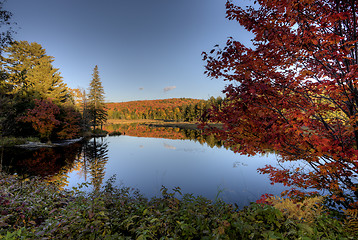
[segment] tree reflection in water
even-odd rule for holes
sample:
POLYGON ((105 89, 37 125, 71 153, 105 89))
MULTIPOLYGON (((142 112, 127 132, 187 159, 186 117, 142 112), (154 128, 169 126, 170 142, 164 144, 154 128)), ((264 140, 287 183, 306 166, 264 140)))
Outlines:
POLYGON ((85 180, 87 180, 87 175, 90 174, 91 180, 92 185, 97 192, 100 189, 105 175, 105 167, 108 160, 108 143, 102 138, 94 138, 84 144, 83 143, 82 152, 82 156, 80 160, 82 165, 81 170, 84 175, 85 180))
POLYGON ((206 143, 211 148, 215 147, 219 147, 219 148, 224 146, 223 142, 219 140, 212 134, 204 135, 202 130, 196 129, 185 129, 177 127, 158 127, 141 124, 134 123, 132 124, 112 124, 105 126, 105 130, 106 130, 110 133, 115 132, 126 135, 140 137, 158 138, 173 139, 181 139, 190 140, 198 142, 202 145, 206 143))
POLYGON ((11 174, 16 174, 24 178, 31 176, 35 176, 50 182, 56 183, 61 189, 67 185, 68 174, 75 169, 78 168, 78 164, 77 160, 81 154, 82 143, 76 143, 65 147, 43 148, 35 150, 27 150, 15 147, 4 149, 3 158, 2 171, 11 174))
POLYGON ((90 180, 95 190, 98 190, 102 184, 105 173, 105 166, 108 160, 108 145, 104 138, 94 138, 90 140, 82 143, 76 143, 65 147, 47 148, 43 148, 35 150, 26 150, 14 147, 5 149, 3 153, 3 158, 2 167, 0 170, 9 174, 16 174, 24 178, 31 176, 35 176, 46 181, 51 182, 57 185, 62 189, 68 186, 68 182, 69 174, 74 171, 78 171, 87 180, 87 176, 90 175, 90 180))
MULTIPOLYGON (((49 182, 57 184, 60 188, 64 188, 69 185, 68 180, 71 172, 75 172, 83 178, 85 182, 90 181, 94 189, 98 191, 101 186, 105 175, 105 168, 108 161, 108 144, 105 138, 92 138, 92 139, 64 147, 49 148, 45 148, 34 150, 25 150, 14 147, 5 149, 3 155, 2 171, 11 174, 17 174, 25 178, 29 176, 36 176, 49 182)), ((127 135, 141 137, 157 138, 176 139, 186 139, 198 142, 203 145, 206 144, 211 147, 222 147, 224 143, 216 139, 214 135, 203 135, 202 131, 198 130, 162 127, 153 127, 140 125, 113 125, 110 130, 115 131, 121 131, 127 135)))

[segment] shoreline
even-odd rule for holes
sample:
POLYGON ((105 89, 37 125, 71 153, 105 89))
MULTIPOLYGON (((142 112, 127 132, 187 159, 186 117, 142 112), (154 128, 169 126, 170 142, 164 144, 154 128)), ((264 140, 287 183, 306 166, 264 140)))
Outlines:
POLYGON ((67 146, 81 141, 85 138, 81 137, 80 138, 65 140, 57 142, 51 143, 32 142, 30 141, 24 144, 16 145, 13 147, 17 147, 25 149, 32 150, 40 148, 47 148, 58 147, 67 146))
MULTIPOLYGON (((144 125, 152 127, 164 127, 177 128, 195 130, 203 130, 198 127, 199 123, 197 122, 186 122, 182 121, 166 120, 162 120, 142 119, 133 120, 113 119, 108 119, 107 121, 107 125, 116 124, 137 124, 144 125)), ((209 125, 215 127, 219 128, 222 128, 222 124, 218 123, 212 123, 209 125)))

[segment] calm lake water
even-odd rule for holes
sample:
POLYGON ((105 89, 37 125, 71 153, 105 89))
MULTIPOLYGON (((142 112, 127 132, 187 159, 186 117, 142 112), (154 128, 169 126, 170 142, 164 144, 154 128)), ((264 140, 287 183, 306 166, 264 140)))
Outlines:
POLYGON ((190 140, 179 140, 159 138, 138 137, 122 135, 110 137, 92 139, 88 142, 83 144, 75 144, 65 148, 59 148, 43 149, 35 151, 5 151, 3 169, 11 173, 42 176, 50 181, 58 181, 65 188, 69 189, 82 182, 91 182, 94 187, 99 187, 112 176, 116 174, 116 184, 139 189, 142 194, 147 197, 159 196, 162 185, 170 189, 177 187, 181 188, 182 193, 191 193, 195 195, 201 195, 215 201, 217 196, 227 202, 237 204, 242 207, 260 198, 261 195, 266 193, 279 194, 286 188, 279 184, 271 185, 267 175, 258 174, 257 168, 262 167, 266 164, 277 165, 276 155, 272 154, 250 157, 243 155, 236 154, 227 149, 190 140))

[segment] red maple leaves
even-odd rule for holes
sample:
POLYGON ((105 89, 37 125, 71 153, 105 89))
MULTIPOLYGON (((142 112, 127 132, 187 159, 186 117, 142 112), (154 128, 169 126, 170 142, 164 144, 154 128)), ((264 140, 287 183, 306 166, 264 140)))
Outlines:
POLYGON ((215 78, 223 78, 231 83, 224 91, 227 97, 221 108, 213 108, 209 114, 211 120, 224 123, 224 129, 214 129, 218 135, 238 152, 252 154, 271 149, 280 154, 283 161, 303 161, 306 166, 302 169, 279 169, 268 166, 259 170, 270 175, 272 181, 302 188, 313 188, 329 191, 334 199, 346 207, 358 200, 358 90, 357 86, 358 70, 358 48, 357 1, 301 1, 259 0, 257 6, 244 9, 234 5, 231 1, 227 2, 227 17, 231 20, 235 20, 254 34, 253 44, 251 48, 229 38, 224 49, 217 48, 210 54, 203 53, 208 76, 215 78))
POLYGON ((34 130, 38 132, 41 139, 45 141, 49 141, 51 135, 56 134, 58 138, 63 139, 68 138, 72 138, 78 135, 80 131, 80 125, 79 127, 80 118, 80 114, 70 107, 61 106, 61 108, 55 104, 50 100, 41 100, 35 99, 35 104, 34 108, 27 110, 26 114, 18 119, 19 121, 32 123, 31 124, 34 130))

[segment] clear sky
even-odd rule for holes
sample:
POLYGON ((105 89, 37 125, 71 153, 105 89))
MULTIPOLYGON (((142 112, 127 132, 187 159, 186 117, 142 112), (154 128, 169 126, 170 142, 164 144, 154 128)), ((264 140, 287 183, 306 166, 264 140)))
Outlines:
MULTIPOLYGON (((137 100, 187 97, 192 98, 207 99, 211 96, 216 97, 220 95, 226 83, 220 80, 212 80, 204 75, 204 62, 201 55, 202 51, 209 51, 217 44, 223 47, 229 35, 246 44, 250 44, 250 35, 236 22, 230 21, 225 18, 225 0, 8 0, 3 7, 13 13, 13 20, 17 22, 15 39, 39 43, 46 49, 47 53, 55 58, 54 66, 60 69, 61 75, 69 87, 87 89, 91 80, 94 66, 98 64, 100 76, 108 102, 117 102, 137 100)), ((249 5, 251 1, 239 0, 242 5, 249 5)))

